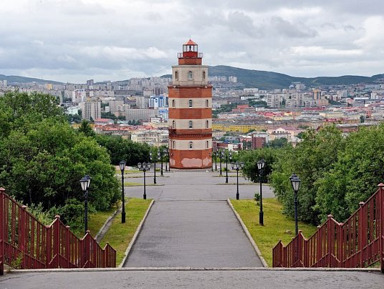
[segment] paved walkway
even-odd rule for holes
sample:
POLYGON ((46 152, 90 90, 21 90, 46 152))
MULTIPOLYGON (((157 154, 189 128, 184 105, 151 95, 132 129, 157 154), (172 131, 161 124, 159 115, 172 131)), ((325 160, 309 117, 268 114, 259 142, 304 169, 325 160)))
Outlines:
POLYGON ((21 288, 36 289, 66 289, 70 288, 93 289, 153 289, 178 289, 182 288, 193 289, 244 289, 255 288, 262 289, 266 288, 271 289, 339 289, 343 288, 354 289, 382 289, 384 282, 384 274, 363 272, 345 271, 294 271, 268 270, 252 271, 234 270, 226 271, 222 270, 218 271, 177 271, 173 270, 161 271, 117 271, 94 271, 84 270, 80 272, 23 273, 8 274, 0 278, 0 289, 17 289, 21 288))
MULTIPOLYGON (((292 289, 305 288, 318 289, 322 288, 331 289, 347 288, 352 289, 383 289, 384 275, 377 272, 338 270, 280 270, 257 268, 257 259, 224 200, 235 196, 236 189, 234 176, 230 178, 231 185, 222 185, 226 179, 215 177, 216 173, 196 172, 192 174, 181 172, 171 172, 162 178, 158 178, 158 186, 148 186, 148 198, 156 198, 156 204, 151 212, 133 252, 127 262, 127 268, 107 270, 68 270, 10 273, 0 277, 0 289, 28 288, 33 289, 55 289, 78 288, 86 289, 105 288, 122 288, 139 289, 143 288, 170 289, 189 288, 204 289, 255 288, 292 289), (181 266, 222 267, 226 265, 236 267, 250 266, 253 268, 206 270, 197 270, 161 268, 130 268, 130 266, 181 266)), ((245 179, 240 179, 243 184, 240 188, 240 198, 253 198, 254 193, 258 191, 258 186, 246 184, 245 179)), ((142 196, 142 187, 132 187, 125 190, 128 196, 142 196)), ((270 197, 274 194, 264 186, 264 197, 270 197)), ((131 179, 136 182, 143 178, 131 179)))
MULTIPOLYGON (((232 211, 225 200, 236 192, 236 186, 232 184, 222 185, 224 178, 218 178, 216 173, 201 171, 175 171, 166 174, 166 177, 157 177, 157 186, 148 186, 147 196, 157 199, 146 221, 142 231, 124 267, 196 267, 200 268, 209 267, 219 268, 224 267, 263 267, 261 262, 241 228, 232 211)), ((255 186, 247 182, 242 178, 241 188, 246 187, 248 192, 254 192, 255 186)), ((125 189, 128 196, 142 193, 136 188, 129 187, 125 189)), ((152 180, 151 176, 148 180, 152 180)))

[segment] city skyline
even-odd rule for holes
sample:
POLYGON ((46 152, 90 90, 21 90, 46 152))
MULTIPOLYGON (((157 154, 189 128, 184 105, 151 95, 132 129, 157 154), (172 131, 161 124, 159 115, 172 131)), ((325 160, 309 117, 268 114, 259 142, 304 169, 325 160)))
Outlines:
POLYGON ((33 77, 68 82, 82 83, 91 78, 97 81, 110 80, 114 81, 136 77, 158 76, 170 73, 172 65, 176 65, 176 56, 183 44, 190 38, 199 44, 199 50, 204 53, 205 65, 226 65, 248 69, 271 71, 302 77, 351 75, 370 76, 384 72, 384 50, 382 46, 384 34, 381 28, 384 24, 384 3, 378 0, 358 1, 307 1, 253 1, 249 0, 231 1, 152 1, 50 0, 4 0, 0 13, 0 74, 33 77))

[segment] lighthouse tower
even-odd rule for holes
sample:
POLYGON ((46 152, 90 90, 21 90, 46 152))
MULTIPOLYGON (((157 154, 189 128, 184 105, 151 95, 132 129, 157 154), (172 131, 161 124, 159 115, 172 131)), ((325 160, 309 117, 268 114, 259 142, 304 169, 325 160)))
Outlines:
POLYGON ((187 43, 183 44, 183 52, 178 54, 178 65, 172 67, 172 85, 168 86, 169 98, 169 147, 170 167, 180 169, 195 169, 208 168, 212 166, 212 86, 208 84, 208 66, 202 65, 202 53, 198 53, 198 45, 190 39, 187 43))

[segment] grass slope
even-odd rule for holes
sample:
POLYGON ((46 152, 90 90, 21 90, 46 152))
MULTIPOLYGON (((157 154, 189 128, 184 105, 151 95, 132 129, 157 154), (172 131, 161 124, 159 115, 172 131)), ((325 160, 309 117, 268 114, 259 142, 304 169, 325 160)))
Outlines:
MULTIPOLYGON (((295 228, 294 220, 289 218, 282 214, 282 205, 275 199, 263 199, 264 222, 264 226, 259 225, 259 209, 253 200, 230 200, 233 206, 242 219, 249 231, 252 237, 259 248, 269 267, 272 266, 272 249, 281 239, 284 245, 288 244, 294 236, 295 228)), ((307 237, 311 236, 317 229, 315 226, 310 225, 299 222, 299 230, 302 230, 304 235, 307 237)))
POLYGON ((121 214, 116 215, 112 222, 111 226, 101 242, 101 246, 104 247, 107 242, 117 251, 117 257, 116 264, 119 265, 124 258, 124 254, 137 228, 144 216, 146 211, 152 200, 146 200, 135 198, 129 198, 125 205, 126 211, 126 223, 122 224, 121 221, 121 214))

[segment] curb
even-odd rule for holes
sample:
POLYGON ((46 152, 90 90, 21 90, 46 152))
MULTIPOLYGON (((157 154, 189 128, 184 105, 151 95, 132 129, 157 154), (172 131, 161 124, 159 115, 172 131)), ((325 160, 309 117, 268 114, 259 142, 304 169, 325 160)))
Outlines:
POLYGON ((153 200, 152 200, 144 216, 136 230, 136 231, 129 244, 125 252, 125 255, 122 261, 117 268, 119 268, 119 269, 123 267, 129 255, 131 250, 137 239, 140 233, 146 219, 155 201, 153 200))
POLYGON ((37 273, 50 273, 81 272, 85 273, 90 272, 120 272, 143 271, 143 272, 150 271, 219 271, 258 271, 281 272, 293 272, 298 271, 305 272, 309 272, 313 271, 318 272, 353 272, 376 273, 381 273, 380 268, 324 268, 320 267, 308 268, 299 267, 295 268, 275 268, 267 267, 269 268, 261 267, 240 267, 236 268, 226 267, 219 268, 213 267, 125 267, 121 268, 91 268, 53 269, 12 269, 11 272, 7 272, 6 274, 10 274, 37 273))
POLYGON ((104 236, 100 236, 103 231, 108 224, 115 218, 118 213, 122 211, 122 209, 121 207, 115 211, 111 216, 109 216, 103 225, 99 230, 95 237, 96 240, 99 244, 100 242, 104 236), (100 240, 97 239, 100 237, 100 240))
POLYGON ((262 263, 262 265, 266 268, 268 268, 268 264, 267 263, 263 257, 262 254, 257 245, 254 241, 247 228, 239 215, 235 210, 232 205, 229 199, 227 199, 227 202, 230 207, 235 215, 241 226, 244 232, 248 238, 253 248, 260 259, 262 263))

